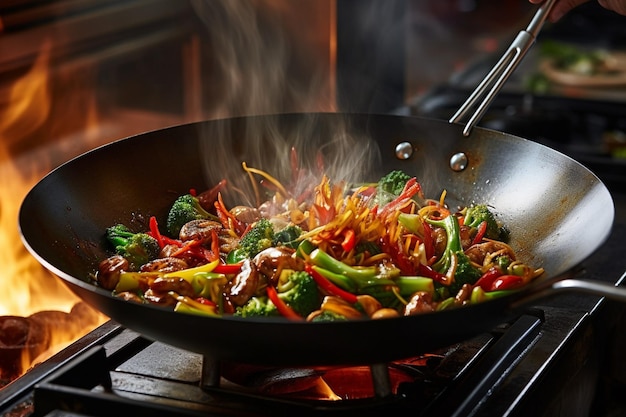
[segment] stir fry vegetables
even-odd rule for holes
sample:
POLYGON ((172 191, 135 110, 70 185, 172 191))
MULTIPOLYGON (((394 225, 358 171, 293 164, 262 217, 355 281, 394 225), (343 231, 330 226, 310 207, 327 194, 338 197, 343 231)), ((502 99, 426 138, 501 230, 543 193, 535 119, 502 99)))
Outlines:
POLYGON ((125 225, 113 225, 105 231, 112 255, 101 262, 94 278, 98 285, 129 301, 161 305, 180 312, 213 316, 260 317, 283 317, 290 320, 335 321, 368 318, 374 319, 426 313, 485 301, 521 288, 544 272, 517 260, 514 251, 506 242, 508 230, 499 224, 493 211, 484 204, 452 210, 445 204, 445 191, 438 200, 426 199, 416 178, 401 171, 391 171, 375 183, 349 187, 343 183, 333 183, 325 175, 310 193, 294 195, 269 173, 243 165, 258 192, 260 184, 270 184, 267 200, 257 207, 238 206, 227 208, 220 191, 229 185, 224 181, 198 196, 193 190, 173 201, 165 225, 161 226, 153 216, 145 230, 132 231, 125 225))

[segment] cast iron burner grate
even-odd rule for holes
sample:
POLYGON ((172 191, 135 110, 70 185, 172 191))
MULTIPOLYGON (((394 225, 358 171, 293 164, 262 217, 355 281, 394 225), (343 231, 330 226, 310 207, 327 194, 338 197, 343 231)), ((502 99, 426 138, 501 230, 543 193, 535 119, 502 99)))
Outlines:
POLYGON ((388 365, 377 364, 370 366, 374 394, 366 398, 346 399, 337 401, 302 399, 283 396, 266 395, 246 388, 240 389, 225 381, 220 372, 220 364, 195 354, 150 341, 131 331, 121 328, 107 341, 89 347, 72 358, 36 385, 33 391, 33 416, 62 416, 66 415, 97 416, 125 415, 144 416, 269 415, 289 412, 301 415, 335 414, 350 412, 362 415, 377 415, 409 411, 414 415, 428 416, 443 415, 467 416, 475 409, 532 345, 539 336, 542 322, 542 311, 533 310, 512 322, 473 339, 429 355, 423 360, 398 361, 388 365), (400 369, 413 378, 395 384, 393 374, 400 369))

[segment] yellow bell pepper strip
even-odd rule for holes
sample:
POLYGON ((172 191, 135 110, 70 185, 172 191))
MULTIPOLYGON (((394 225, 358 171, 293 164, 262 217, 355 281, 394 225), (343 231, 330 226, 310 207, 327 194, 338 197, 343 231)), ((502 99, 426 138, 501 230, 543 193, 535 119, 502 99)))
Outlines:
POLYGON ((266 288, 266 292, 268 297, 277 308, 277 309, 281 315, 290 320, 298 321, 304 319, 300 316, 279 297, 275 287, 268 285, 266 288))
POLYGON ((159 276, 159 272, 120 272, 119 280, 114 290, 114 293, 119 293, 127 291, 134 291, 138 289, 145 290, 149 287, 151 281, 159 276))
POLYGON ((227 277, 223 274, 212 272, 202 272, 194 274, 190 281, 196 295, 209 299, 213 302, 219 304, 222 294, 223 288, 227 282, 227 277))
POLYGON ((182 296, 173 292, 169 292, 169 295, 173 297, 178 301, 173 311, 201 315, 219 317, 216 305, 210 302, 201 302, 194 300, 190 297, 182 296))
POLYGON ((164 278, 178 277, 186 280, 191 283, 193 276, 198 273, 211 272, 215 269, 220 262, 219 260, 215 260, 215 261, 202 265, 177 271, 169 272, 163 275, 164 278))

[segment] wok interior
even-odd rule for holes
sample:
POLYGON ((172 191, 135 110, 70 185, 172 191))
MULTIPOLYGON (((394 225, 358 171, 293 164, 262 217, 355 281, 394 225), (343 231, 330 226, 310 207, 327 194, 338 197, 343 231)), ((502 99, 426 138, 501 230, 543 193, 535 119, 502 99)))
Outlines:
MULTIPOLYGON (((217 184, 224 162, 240 170, 242 161, 285 179, 290 173, 277 159, 287 160, 292 143, 297 142, 300 155, 315 155, 320 151, 336 165, 346 145, 331 144, 349 137, 348 146, 363 162, 364 181, 371 181, 392 169, 400 169, 419 178, 427 197, 438 199, 443 189, 447 191, 446 201, 452 205, 488 203, 511 231, 511 244, 524 260, 532 265, 545 268, 547 277, 555 276, 577 265, 595 250, 609 234, 613 220, 613 203, 609 192, 596 176, 574 160, 541 145, 505 134, 476 128, 468 139, 461 135, 461 127, 441 121, 395 116, 328 114, 290 114, 239 118, 195 123, 147 133, 112 143, 77 158, 56 169, 32 189, 23 202, 19 223, 24 242, 41 263, 66 281, 73 290, 120 323, 139 330, 151 337, 195 350, 216 351, 223 355, 233 351, 236 340, 225 342, 208 339, 180 342, 180 335, 164 335, 164 330, 154 329, 156 321, 141 316, 145 310, 153 317, 160 314, 181 315, 124 302, 86 282, 100 260, 110 255, 102 232, 111 225, 120 222, 139 228, 147 226, 148 218, 154 214, 162 225, 168 209, 175 198, 193 188, 201 191, 217 184), (469 158, 469 167, 460 173, 450 170, 450 156, 463 151, 469 158), (403 140, 413 143, 414 155, 406 161, 395 157, 395 145, 403 140), (362 153, 367 142, 374 145, 370 153, 362 153)), ((410 323, 422 327, 423 318, 402 318, 389 320, 410 323)), ((186 325, 210 318, 184 317, 186 325)), ((371 325, 383 332, 393 330, 394 326, 371 325)), ((232 181, 245 188, 243 179, 233 175, 232 181)), ((299 336, 305 344, 307 337, 303 331, 299 336)), ((230 204, 237 195, 229 195, 230 204)))

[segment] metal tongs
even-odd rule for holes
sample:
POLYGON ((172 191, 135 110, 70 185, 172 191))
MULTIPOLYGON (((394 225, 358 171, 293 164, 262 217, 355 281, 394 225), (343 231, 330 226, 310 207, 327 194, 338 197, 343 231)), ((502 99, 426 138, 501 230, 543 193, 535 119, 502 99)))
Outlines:
POLYGON ((463 136, 469 136, 471 130, 484 114, 490 104, 509 77, 517 67, 527 52, 534 43, 550 11, 556 0, 546 0, 537 11, 527 28, 519 33, 507 50, 500 59, 449 121, 451 123, 457 123, 474 107, 479 100, 484 96, 475 111, 469 119, 463 130, 463 136))

